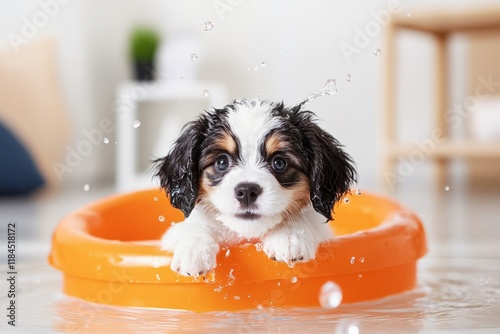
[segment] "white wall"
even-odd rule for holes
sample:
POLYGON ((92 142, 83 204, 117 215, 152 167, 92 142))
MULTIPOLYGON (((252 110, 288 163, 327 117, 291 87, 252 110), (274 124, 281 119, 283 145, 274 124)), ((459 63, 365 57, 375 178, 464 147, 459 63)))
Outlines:
MULTIPOLYGON (((235 4, 233 10, 220 17, 214 8, 218 1, 105 0, 73 0, 61 7, 59 12, 40 32, 39 36, 54 34, 60 38, 61 77, 69 108, 77 129, 93 129, 103 117, 112 117, 115 89, 119 82, 130 77, 127 49, 129 31, 137 24, 145 24, 155 27, 166 40, 180 33, 188 33, 199 41, 200 49, 191 51, 199 54, 200 78, 222 81, 228 85, 230 98, 259 97, 294 104, 303 100, 311 93, 317 92, 328 78, 337 78, 339 89, 336 95, 323 97, 315 103, 314 108, 326 128, 345 145, 358 164, 362 184, 371 186, 376 176, 380 100, 381 67, 384 54, 382 43, 383 32, 379 34, 349 62, 339 49, 342 42, 353 43, 356 28, 364 29, 367 23, 374 20, 371 13, 387 8, 389 0, 334 1, 328 0, 300 1, 235 1, 220 1, 235 4), (203 31, 203 23, 208 20, 214 23, 213 31, 203 31), (382 47, 382 54, 376 57, 372 50, 382 47), (351 82, 347 83, 344 76, 349 72, 352 76, 351 82), (264 60, 266 67, 253 71, 264 60)), ((401 129, 407 138, 426 136, 429 109, 432 99, 432 87, 428 87, 432 74, 430 41, 418 36, 411 36, 403 41, 406 46, 401 62, 406 65, 399 86, 404 88, 401 93, 409 104, 402 107, 406 120, 401 129)), ((101 144, 68 178, 68 182, 88 182, 113 176, 114 146, 101 144)), ((41 8, 38 1, 0 1, 0 46, 8 47, 7 33, 20 30, 22 17, 28 17, 41 8)), ((412 13, 409 5, 418 5, 424 2, 400 0, 404 12, 412 13)), ((451 4, 456 5, 457 1, 425 1, 429 3, 451 4)), ((83 138, 80 132, 76 131, 73 145, 83 138)), ((471 0, 459 3, 477 3, 471 0)))

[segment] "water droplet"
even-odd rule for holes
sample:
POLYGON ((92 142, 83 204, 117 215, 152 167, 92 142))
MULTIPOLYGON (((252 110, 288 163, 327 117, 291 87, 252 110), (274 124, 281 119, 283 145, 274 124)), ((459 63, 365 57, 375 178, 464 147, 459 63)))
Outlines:
POLYGON ((89 192, 90 188, 89 184, 85 184, 83 187, 83 190, 87 192, 88 190, 89 192))
POLYGON ((255 243, 255 247, 257 251, 262 251, 263 247, 262 243, 255 243))
POLYGON ((362 257, 359 259, 360 263, 364 263, 365 259, 366 258, 362 257))
POLYGON ((175 222, 171 222, 171 225, 172 227, 176 225, 176 223, 175 222))
POLYGON ((215 293, 216 292, 220 292, 222 289, 223 287, 224 286, 220 285, 216 288, 214 288, 215 293))
POLYGON ((362 194, 362 191, 360 189, 356 189, 356 193, 355 191, 356 195, 358 195, 358 196, 362 194))
POLYGON ((348 334, 359 334, 359 329, 357 325, 350 325, 348 329, 348 334))
POLYGON ((449 185, 448 187, 447 185, 445 188, 445 192, 446 190, 448 192, 450 189, 449 185))
POLYGON ((300 235, 301 234, 304 234, 305 232, 305 230, 303 228, 299 230, 300 235))
POLYGON ((251 68, 249 67, 246 69, 249 71, 251 71, 251 68))
POLYGON ((186 74, 182 74, 181 77, 183 79, 187 78, 186 77, 186 74))
POLYGON ((347 74, 346 77, 346 81, 349 82, 351 81, 351 74, 347 74))
POLYGON ((210 21, 206 21, 203 25, 203 29, 206 29, 204 30, 209 31, 213 29, 214 28, 214 24, 210 21))
POLYGON ((109 143, 109 140, 106 136, 103 140, 104 143, 107 144, 109 143))
POLYGON ((156 201, 158 201, 158 197, 154 197, 154 201, 158 202, 156 201))
POLYGON ((290 261, 287 262, 288 267, 290 268, 294 268, 295 266, 295 262, 290 260, 290 261))
POLYGON ((307 99, 307 103, 311 103, 316 99, 316 95, 314 94, 310 94, 312 95, 309 95, 307 99))
POLYGON ((240 296, 236 296, 238 295, 234 296, 235 301, 236 300, 240 300, 240 296))
POLYGON ((377 48, 378 49, 375 49, 373 53, 374 53, 375 56, 379 56, 381 53, 382 52, 381 49, 377 48))
POLYGON ((298 280, 297 277, 292 277, 291 279, 291 283, 295 284, 298 280))
POLYGON ((227 249, 226 254, 225 252, 225 257, 228 257, 230 254, 230 249, 227 249))
POLYGON ((164 222, 165 221, 165 217, 161 215, 158 217, 158 219, 160 222, 164 222))
POLYGON ((209 94, 210 94, 208 90, 206 90, 206 89, 202 91, 202 96, 205 97, 209 96, 209 94))
POLYGON ((194 53, 192 55, 191 53, 190 59, 191 61, 196 62, 198 59, 198 55, 194 53))
POLYGON ((156 278, 159 282, 160 278, 159 274, 156 274, 156 278))
POLYGON ((361 274, 359 274, 358 277, 360 279, 364 276, 361 274))
POLYGON ((281 284, 281 282, 279 282, 278 281, 277 286, 280 286, 281 284))
POLYGON ((322 94, 332 95, 336 93, 337 91, 336 79, 328 79, 325 84, 321 91, 322 94))
POLYGON ((352 264, 356 263, 355 262, 355 257, 353 257, 355 256, 351 257, 350 262, 352 264))
POLYGON ((407 17, 411 17, 411 15, 413 14, 409 13, 408 12, 407 17))
POLYGON ((209 31, 213 29, 214 26, 212 22, 210 21, 206 21, 204 24, 204 29, 205 31, 209 31))
POLYGON ((136 128, 140 127, 141 123, 139 120, 135 120, 133 123, 133 127, 136 128))
POLYGON ((258 66, 254 66, 254 69, 252 70, 257 71, 258 70, 258 66))
POLYGON ((266 67, 266 63, 265 62, 261 62, 261 67, 266 67))
POLYGON ((487 284, 489 281, 489 277, 486 276, 481 278, 478 281, 478 285, 481 286, 487 284))
POLYGON ((349 198, 345 197, 343 201, 345 202, 343 203, 349 203, 350 202, 349 198))
POLYGON ((342 296, 342 291, 340 287, 335 283, 331 281, 327 281, 321 288, 319 295, 319 301, 322 307, 327 308, 337 308, 341 304, 343 295, 342 296))

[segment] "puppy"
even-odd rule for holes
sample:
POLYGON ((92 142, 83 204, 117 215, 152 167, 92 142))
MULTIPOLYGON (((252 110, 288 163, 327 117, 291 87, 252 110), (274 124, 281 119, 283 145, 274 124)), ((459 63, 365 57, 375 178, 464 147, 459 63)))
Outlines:
POLYGON ((331 230, 325 222, 332 219, 331 215, 334 204, 346 194, 357 176, 352 160, 343 150, 338 141, 315 124, 315 116, 312 112, 302 110, 302 104, 292 108, 286 108, 283 104, 256 100, 239 100, 220 109, 206 112, 187 125, 167 156, 156 161, 157 175, 173 206, 181 210, 185 216, 185 221, 170 228, 161 239, 161 249, 174 252, 170 268, 182 275, 193 276, 203 275, 216 267, 216 256, 221 246, 238 244, 246 242, 261 242, 263 250, 269 258, 292 265, 296 262, 304 262, 313 259, 319 244, 333 237, 331 230))

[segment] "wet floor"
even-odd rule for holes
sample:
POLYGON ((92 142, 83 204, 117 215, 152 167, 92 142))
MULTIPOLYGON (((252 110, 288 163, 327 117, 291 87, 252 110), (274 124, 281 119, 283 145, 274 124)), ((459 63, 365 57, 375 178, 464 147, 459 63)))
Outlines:
MULTIPOLYGON (((88 194, 67 196, 63 194, 34 201, 18 200, 0 203, 0 219, 8 221, 8 215, 17 214, 17 219, 24 224, 18 247, 22 255, 18 270, 18 312, 16 333, 182 333, 186 332, 207 333, 373 333, 500 333, 500 193, 473 193, 447 191, 443 194, 404 191, 394 195, 423 218, 428 233, 429 253, 418 265, 418 287, 413 291, 374 302, 344 305, 334 309, 297 309, 259 308, 245 312, 229 313, 222 312, 198 314, 180 311, 111 307, 89 303, 67 297, 61 293, 61 278, 59 273, 45 264, 47 241, 56 222, 63 213, 92 200, 88 194), (43 225, 25 226, 36 220, 48 221, 43 225), (66 209, 58 208, 60 198, 65 198, 66 209)), ((2 278, 0 286, 0 307, 7 305, 7 283, 2 278)), ((5 333, 8 327, 6 319, 0 323, 0 332, 5 333)), ((107 190, 93 194, 97 198, 106 194, 107 190)))

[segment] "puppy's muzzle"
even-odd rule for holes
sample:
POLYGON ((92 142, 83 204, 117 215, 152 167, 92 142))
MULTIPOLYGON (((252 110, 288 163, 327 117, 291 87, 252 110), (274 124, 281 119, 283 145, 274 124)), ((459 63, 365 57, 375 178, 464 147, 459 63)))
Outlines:
POLYGON ((247 207, 254 203, 262 192, 262 188, 258 184, 254 183, 241 183, 236 186, 234 190, 236 199, 240 202, 241 205, 247 207))

